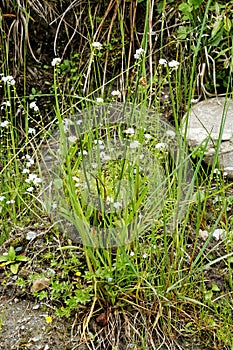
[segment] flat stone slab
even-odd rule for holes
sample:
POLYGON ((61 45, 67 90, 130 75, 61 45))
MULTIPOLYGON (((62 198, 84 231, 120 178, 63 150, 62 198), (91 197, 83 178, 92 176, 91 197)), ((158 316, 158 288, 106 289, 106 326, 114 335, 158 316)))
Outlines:
POLYGON ((220 168, 225 172, 228 177, 233 178, 233 100, 222 97, 216 97, 218 98, 213 98, 202 101, 192 106, 190 112, 185 115, 183 119, 183 134, 186 134, 186 139, 190 147, 194 148, 202 145, 204 147, 206 146, 204 159, 208 164, 212 164, 215 156, 219 139, 221 138, 218 159, 219 157, 220 168))

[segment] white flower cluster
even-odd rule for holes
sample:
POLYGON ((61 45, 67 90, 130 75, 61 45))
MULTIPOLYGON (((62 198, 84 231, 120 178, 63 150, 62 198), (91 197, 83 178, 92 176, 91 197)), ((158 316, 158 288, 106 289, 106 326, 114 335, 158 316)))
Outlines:
POLYGON ((7 198, 3 195, 0 195, 0 202, 6 201, 4 202, 7 204, 14 204, 15 202, 15 200, 13 199, 5 201, 6 199, 7 198))
POLYGON ((165 66, 169 65, 167 66, 170 68, 179 68, 177 67, 181 64, 178 62, 179 61, 173 60, 169 62, 165 59, 161 58, 159 61, 159 64, 165 66))
POLYGON ((30 173, 29 176, 25 181, 27 183, 33 183, 35 186, 42 182, 41 178, 39 178, 36 174, 32 173, 30 173))
POLYGON ((16 82, 14 78, 12 78, 14 77, 10 75, 8 76, 2 76, 1 80, 5 83, 7 83, 11 85, 15 85, 16 82))
POLYGON ((37 106, 35 101, 34 101, 29 104, 29 108, 34 110, 36 112, 40 111, 39 110, 38 106, 37 106))
POLYGON ((115 97, 120 97, 121 96, 121 92, 118 90, 113 90, 111 93, 112 96, 115 97))
POLYGON ((1 110, 5 109, 6 108, 11 106, 10 102, 8 101, 6 101, 2 103, 1 106, 1 110))
POLYGON ((137 49, 135 54, 134 55, 135 60, 136 59, 140 59, 141 58, 144 53, 145 55, 145 50, 141 48, 137 49))
MULTIPOLYGON (((30 155, 26 155, 22 157, 23 160, 26 159, 26 167, 29 168, 33 165, 34 165, 34 160, 30 155)), ((23 173, 26 173, 30 171, 27 170, 26 172, 25 170, 24 168, 23 173)))
POLYGON ((93 42, 92 45, 92 47, 97 49, 100 50, 101 49, 103 45, 99 42, 93 42))
POLYGON ((6 120, 2 122, 0 122, 0 127, 4 127, 2 128, 7 127, 8 127, 10 123, 8 123, 10 122, 6 120))
POLYGON ((57 57, 53 59, 51 63, 51 65, 55 67, 56 66, 60 64, 61 62, 61 58, 57 57))

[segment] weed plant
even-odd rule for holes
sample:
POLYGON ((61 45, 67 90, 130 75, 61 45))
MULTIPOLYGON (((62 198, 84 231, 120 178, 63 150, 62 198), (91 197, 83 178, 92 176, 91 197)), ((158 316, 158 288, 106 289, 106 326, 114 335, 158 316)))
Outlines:
MULTIPOLYGON (((49 92, 37 94, 37 89, 27 91, 27 49, 36 56, 29 42, 30 13, 42 15, 42 9, 38 2, 27 2, 23 6, 11 0, 8 7, 4 4, 1 22, 1 79, 0 86, 2 94, 0 132, 1 139, 0 168, 1 183, 0 204, 1 243, 13 236, 18 227, 47 225, 51 236, 60 243, 62 235, 47 218, 40 195, 43 190, 40 165, 41 150, 59 129, 62 189, 69 209, 62 214, 80 233, 81 243, 73 244, 69 240, 69 232, 55 251, 50 250, 40 258, 59 273, 50 273, 51 286, 49 290, 33 291, 39 299, 52 302, 57 315, 71 318, 75 313, 82 321, 77 329, 91 349, 116 348, 120 338, 119 329, 124 332, 125 343, 136 349, 157 349, 164 344, 168 349, 178 345, 180 339, 194 339, 202 347, 232 349, 232 245, 231 184, 216 170, 218 146, 214 168, 204 170, 202 162, 206 145, 190 151, 190 155, 182 154, 181 117, 187 105, 189 111, 192 99, 199 99, 202 94, 209 96, 218 92, 231 91, 231 81, 228 76, 232 71, 232 50, 231 33, 232 7, 230 3, 199 0, 181 1, 146 1, 98 3, 96 11, 89 1, 85 8, 86 25, 80 29, 83 45, 77 53, 70 49, 71 58, 66 54, 79 28, 82 15, 80 4, 60 1, 60 7, 67 6, 56 32, 54 48, 56 55, 51 57, 51 64, 41 67, 50 73, 49 92), (152 130, 144 130, 142 117, 139 125, 131 125, 132 119, 125 123, 102 126, 80 134, 81 137, 67 141, 65 125, 71 115, 97 109, 115 101, 139 108, 149 108, 159 115, 166 113, 175 130, 177 146, 186 162, 195 157, 193 175, 185 191, 185 198, 180 201, 183 184, 183 164, 174 163, 171 171, 168 164, 169 154, 160 139, 154 135, 152 130), (104 232, 111 229, 124 234, 123 242, 116 239, 117 244, 107 245, 85 240, 90 226, 104 232), (11 55, 12 39, 7 20, 10 14, 14 16, 12 25, 21 24, 23 33, 21 43, 18 60, 11 55), (107 158, 108 139, 116 139, 120 148, 126 141, 130 155, 122 159, 114 157, 115 149, 111 150, 111 159, 107 158), (39 104, 45 97, 49 99, 53 117, 51 123, 45 124, 44 109, 39 104), (139 167, 146 148, 159 165, 152 172, 150 163, 139 167), (58 35, 63 24, 69 37, 59 56, 58 35), (70 23, 64 19, 67 12, 74 14, 79 9, 75 30, 69 35, 70 23), (134 233, 141 219, 147 222, 131 240, 126 229, 134 219, 134 233), (217 274, 224 274, 227 280, 222 288, 208 276, 210 270, 217 274), (211 246, 217 229, 224 233, 222 240, 211 246), (155 193, 152 202, 150 183, 156 189, 162 184, 160 193, 155 193), (136 18, 137 10, 144 16, 142 22, 136 18), (204 242, 200 236, 204 231, 208 236, 204 242), (23 89, 19 89, 19 78, 23 79, 23 89), (93 329, 93 319, 100 328, 93 329), (89 167, 95 164, 94 176, 89 167), (16 62, 23 66, 23 74, 16 62), (176 215, 172 225, 167 224, 176 215), (105 157, 104 167, 100 157, 105 157), (220 74, 215 68, 222 67, 220 74)), ((11 267, 17 259, 17 270, 10 271, 18 277, 17 284, 23 288, 40 277, 48 277, 46 273, 33 272, 26 283, 17 273, 22 261, 12 246, 13 258, 5 257, 11 267)), ((51 12, 51 16, 56 16, 55 5, 51 12)), ((48 0, 44 5, 53 6, 48 0)))

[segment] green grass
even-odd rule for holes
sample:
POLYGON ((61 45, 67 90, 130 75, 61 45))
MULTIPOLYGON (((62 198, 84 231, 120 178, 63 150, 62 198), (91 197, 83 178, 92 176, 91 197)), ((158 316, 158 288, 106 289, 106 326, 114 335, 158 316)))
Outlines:
MULTIPOLYGON (((214 174, 217 158, 213 168, 205 169, 202 162, 205 146, 187 153, 180 132, 181 117, 191 104, 191 99, 200 97, 207 88, 211 93, 231 90, 231 80, 222 86, 222 78, 232 71, 230 56, 232 49, 230 23, 224 18, 233 16, 230 3, 192 0, 188 2, 160 1, 158 7, 149 0, 135 2, 145 19, 138 23, 132 4, 123 1, 124 6, 112 1, 112 10, 105 4, 99 5, 96 14, 90 3, 85 9, 85 30, 81 27, 87 54, 72 47, 71 52, 55 66, 37 67, 49 73, 48 91, 37 93, 32 84, 28 92, 26 68, 30 61, 25 50, 23 57, 23 89, 10 80, 0 82, 4 102, 9 102, 9 106, 2 104, 0 134, 1 138, 0 167, 0 211, 1 245, 20 228, 46 226, 49 232, 47 250, 38 255, 38 264, 47 264, 58 273, 50 276, 51 290, 36 291, 34 296, 52 303, 58 316, 70 318, 76 313, 83 321, 78 331, 93 349, 99 341, 107 342, 110 329, 122 329, 125 335, 125 344, 130 343, 134 349, 158 348, 164 338, 167 348, 178 341, 179 336, 197 341, 201 348, 205 346, 232 349, 232 218, 230 212, 232 184, 220 174, 214 174), (59 199, 59 215, 48 209, 53 221, 63 216, 79 233, 80 243, 69 241, 49 220, 42 202, 41 192, 44 184, 39 181, 48 172, 47 163, 40 170, 41 156, 53 137, 59 129, 60 137, 52 159, 55 173, 50 172, 50 179, 58 181, 54 197, 59 199), (171 159, 166 147, 167 138, 160 139, 159 128, 165 128, 164 124, 158 124, 154 115, 165 116, 174 124, 171 128, 176 134, 178 157, 171 159), (118 123, 105 122, 106 114, 95 121, 93 114, 108 103, 115 103, 119 110, 125 101, 131 112, 123 114, 124 120, 118 123), (65 121, 81 111, 85 126, 75 126, 77 139, 67 144, 65 121), (221 69, 221 75, 216 69, 206 76, 205 85, 198 85, 198 67, 211 61, 221 69), (217 278, 210 279, 210 270, 213 275, 217 271, 228 276, 222 289, 216 283, 217 278), (91 324, 101 314, 105 328, 94 334, 91 324), (177 28, 169 16, 162 16, 162 10, 174 14, 183 25, 177 28), (216 229, 225 230, 225 237, 213 245, 216 229), (187 175, 191 159, 193 163, 193 177, 188 184, 187 175), (179 63, 176 67, 162 64, 161 58, 165 58, 168 63, 174 60, 179 63), (63 243, 58 248, 49 248, 54 238, 63 243), (111 157, 103 159, 103 143, 111 157), (203 230, 210 234, 205 242, 200 236, 203 230), (154 111, 150 118, 146 118, 146 107, 154 111), (131 27, 126 20, 128 15, 125 6, 131 14, 131 27), (97 48, 91 44, 100 40, 103 46, 97 48), (194 29, 197 35, 185 40, 194 29), (139 48, 143 49, 136 59, 134 55, 139 48), (109 241, 102 237, 110 232, 109 241), (218 31, 215 23, 221 18, 218 31), (148 161, 143 163, 141 156, 145 156, 148 161), (132 105, 136 107, 136 121, 132 105), (169 36, 169 27, 174 28, 169 36), (221 47, 216 55, 216 46, 221 47)), ((12 75, 17 68, 9 49, 7 39, 11 40, 5 24, 1 21, 1 72, 4 77, 12 75)), ((17 282, 24 289, 44 273, 33 272, 26 282, 19 276, 17 282)), ((33 9, 29 7, 22 12, 26 19, 33 9)), ((27 21, 22 26, 27 31, 27 21)))

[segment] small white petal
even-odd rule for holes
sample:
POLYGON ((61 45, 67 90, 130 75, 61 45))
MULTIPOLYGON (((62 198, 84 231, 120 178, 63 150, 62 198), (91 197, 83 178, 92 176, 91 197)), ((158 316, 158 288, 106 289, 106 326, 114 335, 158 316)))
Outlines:
POLYGON ((166 149, 167 145, 164 143, 159 143, 155 145, 155 148, 158 149, 166 149))
POLYGON ((61 62, 61 58, 57 58, 59 57, 55 58, 54 58, 51 63, 52 66, 55 66, 60 64, 61 62))
POLYGON ((133 128, 129 128, 125 130, 124 133, 127 134, 133 134, 131 135, 135 134, 135 129, 133 128))
POLYGON ((34 188, 35 187, 29 187, 28 189, 27 187, 27 192, 33 192, 34 188))
POLYGON ((103 98, 99 97, 95 99, 97 100, 96 101, 99 103, 100 103, 104 102, 103 98))
POLYGON ((136 141, 131 142, 129 146, 131 149, 135 149, 139 147, 140 146, 140 142, 139 142, 135 140, 136 141))
POLYGON ((137 48, 135 55, 134 53, 134 58, 137 59, 139 59, 144 53, 145 55, 145 50, 141 48, 139 48, 138 50, 137 48))
POLYGON ((150 139, 153 137, 149 134, 144 134, 144 137, 149 140, 150 139))
POLYGON ((119 202, 114 202, 113 207, 116 209, 118 209, 122 207, 122 204, 119 202))
POLYGON ((177 68, 178 67, 180 63, 178 61, 174 60, 173 60, 169 62, 168 65, 170 68, 177 68))
POLYGON ((73 135, 72 135, 68 137, 68 140, 72 143, 76 142, 77 141, 77 137, 73 135))
POLYGON ((37 131, 33 128, 29 127, 28 130, 28 134, 35 134, 36 132, 37 131))
POLYGON ((10 125, 9 121, 5 121, 0 123, 0 127, 8 127, 9 123, 10 125))
POLYGON ((100 50, 101 49, 103 45, 99 42, 93 42, 92 44, 92 48, 93 47, 100 50))
POLYGON ((167 65, 167 60, 162 58, 159 60, 159 64, 162 65, 167 65))
POLYGON ((120 96, 121 94, 122 93, 118 90, 113 90, 111 93, 112 96, 120 96))

